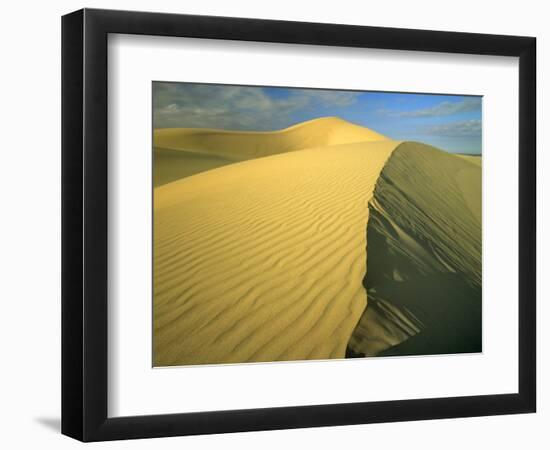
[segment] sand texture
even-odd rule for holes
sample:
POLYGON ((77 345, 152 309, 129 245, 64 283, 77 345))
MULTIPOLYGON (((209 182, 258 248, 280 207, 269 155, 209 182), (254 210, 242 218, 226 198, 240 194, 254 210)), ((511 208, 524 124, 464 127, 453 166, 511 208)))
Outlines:
POLYGON ((315 147, 381 140, 385 137, 367 128, 356 125, 334 117, 326 117, 298 124, 280 131, 264 132, 231 131, 207 129, 190 129, 174 128, 154 130, 154 159, 155 167, 154 185, 159 186, 183 177, 235 162, 315 147))
POLYGON ((349 342, 348 356, 394 355, 475 352, 481 351, 481 165, 423 144, 406 142, 400 145, 392 154, 382 171, 369 206, 370 216, 367 232, 368 265, 364 283, 370 302, 349 342))
POLYGON ((163 366, 470 352, 481 352, 481 156, 450 154, 424 144, 393 141, 369 129, 334 118, 322 118, 275 132, 239 132, 199 129, 155 129, 153 365, 163 366))
POLYGON ((243 159, 229 156, 218 155, 201 152, 196 152, 185 150, 178 150, 156 147, 154 150, 154 163, 153 182, 155 187, 157 187, 188 176, 236 162, 240 161, 243 159))
POLYGON ((473 155, 461 154, 457 154, 456 156, 479 166, 481 166, 482 161, 482 157, 479 155, 473 155))
MULTIPOLYGON (((154 270, 154 363, 158 366, 170 365, 340 358, 345 357, 348 341, 367 304, 367 295, 362 283, 366 268, 366 230, 369 212, 368 203, 381 170, 394 148, 399 144, 363 128, 366 137, 379 136, 381 140, 350 143, 340 143, 352 139, 351 134, 341 137, 328 133, 324 142, 318 136, 303 143, 292 133, 295 150, 285 144, 279 153, 224 166, 169 183, 155 189, 154 270), (298 149, 309 143, 329 144, 321 147, 298 149)), ((262 146, 253 147, 248 140, 242 152, 259 152, 262 146)), ((276 142, 284 142, 274 133, 265 133, 276 142)), ((305 134, 303 126, 290 129, 305 134)))

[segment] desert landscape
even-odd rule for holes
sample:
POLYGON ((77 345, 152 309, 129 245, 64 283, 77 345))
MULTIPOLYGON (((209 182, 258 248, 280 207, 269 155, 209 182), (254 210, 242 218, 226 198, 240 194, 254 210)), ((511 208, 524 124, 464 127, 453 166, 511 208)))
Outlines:
POLYGON ((481 156, 449 153, 421 142, 391 139, 375 131, 337 117, 318 117, 279 130, 259 131, 180 127, 154 128, 154 236, 153 365, 158 366, 235 363, 476 352, 481 352, 481 156))

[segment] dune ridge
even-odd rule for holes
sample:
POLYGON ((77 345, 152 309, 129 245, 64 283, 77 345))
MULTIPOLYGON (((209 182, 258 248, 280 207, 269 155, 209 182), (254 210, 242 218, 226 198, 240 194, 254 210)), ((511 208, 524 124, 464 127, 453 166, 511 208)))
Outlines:
POLYGON ((481 155, 460 154, 459 154, 456 154, 457 157, 461 158, 466 161, 468 161, 481 167, 482 159, 481 155))
POLYGON ((382 140, 386 140, 386 137, 372 130, 346 121, 336 117, 324 117, 300 123, 282 130, 270 131, 236 131, 213 129, 170 128, 154 130, 154 146, 158 147, 177 150, 191 150, 197 152, 220 154, 248 159, 316 147, 382 140))
MULTIPOLYGON (((154 362, 155 366, 340 358, 345 357, 349 339, 367 304, 367 297, 362 282, 366 269, 365 251, 369 201, 382 167, 399 142, 383 139, 334 145, 341 138, 325 136, 324 142, 332 145, 292 151, 239 162, 210 170, 157 187, 154 194, 154 362)), ((380 136, 366 129, 365 136, 380 136)))
POLYGON ((348 356, 364 356, 477 352, 481 350, 481 165, 423 144, 406 142, 395 149, 382 170, 369 205, 370 216, 367 231, 367 271, 363 282, 369 298, 369 303, 350 339, 347 352, 348 356))
POLYGON ((481 156, 449 154, 425 144, 393 141, 373 131, 335 118, 322 118, 270 133, 196 129, 155 130, 154 251, 154 366, 162 366, 340 358, 352 357, 472 352, 481 351, 481 156))
POLYGON ((386 137, 367 128, 353 124, 335 117, 324 117, 294 125, 283 130, 254 132, 250 131, 234 131, 211 129, 172 128, 162 129, 155 129, 153 134, 155 173, 154 185, 159 186, 178 179, 238 161, 242 161, 272 155, 311 148, 362 142, 368 142, 387 139, 386 137))

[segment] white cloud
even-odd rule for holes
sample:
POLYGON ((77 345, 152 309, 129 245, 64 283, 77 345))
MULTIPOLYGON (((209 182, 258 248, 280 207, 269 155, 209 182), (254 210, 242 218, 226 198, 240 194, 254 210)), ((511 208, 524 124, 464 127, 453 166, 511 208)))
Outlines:
POLYGON ((469 97, 457 102, 445 101, 431 107, 417 110, 400 112, 396 113, 396 117, 410 117, 414 118, 425 117, 433 117, 448 116, 459 113, 466 112, 479 111, 481 108, 481 98, 477 97, 469 97))
POLYGON ((430 135, 450 137, 477 137, 481 136, 481 120, 467 120, 465 121, 458 121, 449 123, 430 126, 423 129, 424 133, 430 135))
POLYGON ((263 88, 256 87, 154 82, 153 102, 154 126, 158 128, 167 127, 193 127, 262 130, 276 129, 288 126, 291 113, 307 109, 313 112, 319 108, 335 108, 348 106, 356 102, 359 92, 327 91, 307 89, 289 89, 287 95, 275 97, 267 94, 263 88))

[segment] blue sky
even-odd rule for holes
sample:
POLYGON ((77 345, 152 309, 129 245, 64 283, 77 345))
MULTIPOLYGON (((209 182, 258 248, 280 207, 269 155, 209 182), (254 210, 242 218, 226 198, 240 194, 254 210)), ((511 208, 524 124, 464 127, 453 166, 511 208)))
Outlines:
POLYGON ((450 152, 481 154, 481 97, 471 96, 328 90, 179 83, 153 82, 153 123, 155 128, 186 127, 214 128, 236 130, 276 130, 319 117, 336 116, 354 123, 365 126, 396 140, 407 140, 424 142, 450 152))

